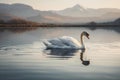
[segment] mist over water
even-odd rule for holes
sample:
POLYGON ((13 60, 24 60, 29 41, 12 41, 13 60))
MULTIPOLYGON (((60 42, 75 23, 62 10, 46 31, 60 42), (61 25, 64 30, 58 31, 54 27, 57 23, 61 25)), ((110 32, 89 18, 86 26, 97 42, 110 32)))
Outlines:
POLYGON ((79 79, 86 80, 119 80, 120 78, 119 76, 120 74, 120 33, 115 31, 116 30, 99 29, 93 30, 85 28, 74 27, 70 27, 64 28, 66 27, 46 28, 40 28, 29 31, 20 32, 7 30, 0 32, 0 80, 48 80, 52 79, 53 80, 81 80, 79 79), (82 51, 80 50, 75 50, 77 51, 71 50, 45 50, 45 45, 41 42, 48 39, 57 38, 55 37, 69 36, 73 37, 79 40, 80 36, 80 35, 83 31, 87 31, 90 35, 90 39, 89 40, 85 38, 84 37, 84 41, 86 48, 85 52, 83 52, 83 56, 81 60, 81 56, 80 58, 82 51), (83 61, 82 60, 86 61, 85 64, 89 63, 89 65, 85 66, 83 61))

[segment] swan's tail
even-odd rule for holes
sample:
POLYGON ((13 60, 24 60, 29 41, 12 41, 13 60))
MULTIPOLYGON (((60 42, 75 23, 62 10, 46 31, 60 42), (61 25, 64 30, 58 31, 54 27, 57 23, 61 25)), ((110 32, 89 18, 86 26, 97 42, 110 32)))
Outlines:
POLYGON ((50 47, 51 43, 50 43, 46 40, 44 40, 43 43, 46 47, 46 49, 50 47))
POLYGON ((43 43, 46 47, 49 46, 47 42, 48 41, 43 41, 43 43))
POLYGON ((47 46, 49 45, 44 42, 42 43, 46 46, 47 46))

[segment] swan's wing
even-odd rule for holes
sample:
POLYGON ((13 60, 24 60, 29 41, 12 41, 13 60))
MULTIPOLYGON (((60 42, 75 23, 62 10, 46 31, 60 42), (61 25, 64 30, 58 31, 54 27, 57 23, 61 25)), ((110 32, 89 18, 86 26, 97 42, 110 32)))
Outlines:
POLYGON ((47 41, 53 45, 60 46, 65 46, 64 43, 59 39, 61 38, 55 38, 47 41))
POLYGON ((62 36, 64 37, 60 38, 63 43, 67 45, 73 47, 77 47, 75 48, 80 47, 80 42, 74 38, 72 37, 66 36, 62 36))
POLYGON ((65 46, 62 41, 58 38, 53 38, 55 39, 51 39, 43 41, 43 42, 46 46, 48 48, 60 48, 65 47, 65 46))
POLYGON ((62 37, 46 40, 48 41, 44 41, 44 44, 47 46, 45 47, 52 48, 76 48, 80 47, 79 42, 75 39, 71 37, 65 36, 63 37, 62 37))

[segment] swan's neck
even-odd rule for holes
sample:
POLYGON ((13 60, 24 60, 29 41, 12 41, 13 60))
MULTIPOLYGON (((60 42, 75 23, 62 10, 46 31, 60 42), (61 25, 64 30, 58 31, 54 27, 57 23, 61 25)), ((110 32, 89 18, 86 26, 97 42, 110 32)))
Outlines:
POLYGON ((85 48, 83 41, 83 34, 81 34, 80 38, 81 44, 81 46, 84 50, 85 48))

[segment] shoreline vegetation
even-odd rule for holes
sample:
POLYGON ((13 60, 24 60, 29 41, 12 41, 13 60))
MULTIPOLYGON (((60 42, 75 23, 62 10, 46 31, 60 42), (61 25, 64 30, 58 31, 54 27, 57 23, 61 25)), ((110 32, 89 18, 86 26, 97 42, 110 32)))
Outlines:
POLYGON ((120 18, 116 19, 115 21, 109 22, 99 23, 93 22, 83 23, 85 24, 77 23, 39 23, 26 20, 17 18, 16 19, 12 19, 7 21, 0 19, 0 28, 24 28, 28 27, 26 28, 31 27, 120 27, 120 18))
POLYGON ((67 28, 72 27, 79 27, 86 28, 91 30, 102 29, 109 30, 113 30, 119 33, 120 33, 120 25, 68 25, 64 24, 66 25, 62 25, 48 24, 9 24, 11 25, 7 24, 0 24, 0 32, 9 31, 13 32, 14 33, 23 33, 23 32, 35 30, 41 27, 42 28, 48 28, 59 27, 63 28, 62 27, 66 28, 69 27, 67 28))
POLYGON ((42 28, 48 28, 59 27, 63 28, 62 27, 66 28, 69 27, 67 28, 72 27, 78 27, 87 28, 91 30, 102 29, 109 30, 113 30, 119 33, 120 33, 120 25, 118 24, 114 25, 110 24, 97 24, 95 25, 91 24, 93 25, 87 24, 82 24, 84 25, 76 24, 0 24, 0 32, 2 32, 7 31, 5 30, 11 31, 15 33, 20 33, 28 31, 35 30, 41 27, 42 28))
POLYGON ((38 24, 0 24, 0 28, 22 28, 35 27, 120 27, 120 24, 42 24, 36 23, 38 24))

